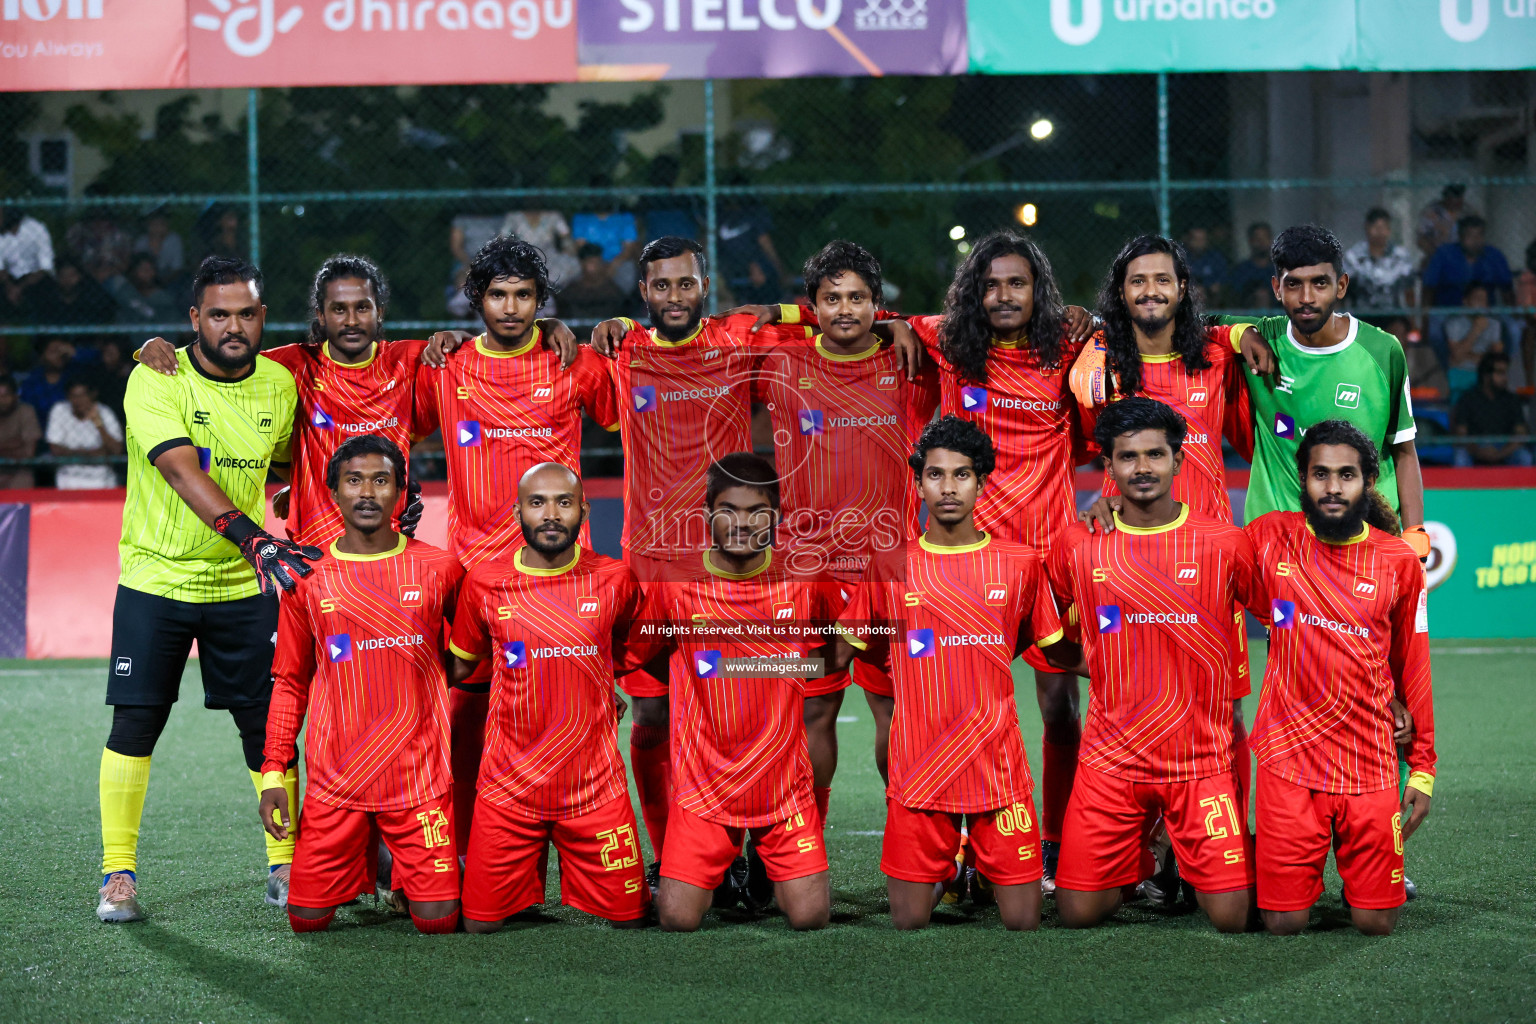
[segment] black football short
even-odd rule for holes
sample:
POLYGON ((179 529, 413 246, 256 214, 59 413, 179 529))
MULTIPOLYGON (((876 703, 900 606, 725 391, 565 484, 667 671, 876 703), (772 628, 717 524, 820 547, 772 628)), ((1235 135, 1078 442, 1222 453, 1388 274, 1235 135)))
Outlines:
POLYGON ((189 603, 118 586, 114 608, 112 653, 108 668, 107 705, 163 705, 177 702, 180 683, 193 642, 197 641, 206 707, 217 709, 267 706, 272 687, 271 672, 279 606, 275 595, 259 595, 227 602, 189 603))

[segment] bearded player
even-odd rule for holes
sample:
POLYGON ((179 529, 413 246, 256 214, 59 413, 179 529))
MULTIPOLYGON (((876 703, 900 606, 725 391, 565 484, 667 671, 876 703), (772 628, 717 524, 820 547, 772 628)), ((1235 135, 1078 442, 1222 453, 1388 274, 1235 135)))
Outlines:
POLYGON ((1261 604, 1270 628, 1269 658, 1252 742, 1259 762, 1256 796, 1258 904, 1268 931, 1292 935, 1307 927, 1311 908, 1323 890, 1322 873, 1331 844, 1354 924, 1363 934, 1390 935, 1405 901, 1403 845, 1429 813, 1436 766, 1425 587, 1416 552, 1396 536, 1401 527, 1386 498, 1374 489, 1381 472, 1375 445, 1357 426, 1335 418, 1311 425, 1296 452, 1302 512, 1271 511, 1246 526, 1260 565, 1261 604), (1406 703, 1415 727, 1407 758, 1412 773, 1399 800, 1392 697, 1406 703))
POLYGON ((476 933, 496 931, 508 918, 545 899, 545 866, 551 842, 559 855, 562 902, 623 927, 639 927, 651 907, 617 733, 620 707, 614 688, 615 670, 629 652, 641 664, 659 648, 654 641, 625 644, 643 595, 627 564, 593 552, 576 540, 590 512, 577 475, 564 465, 548 463, 529 468, 520 483, 517 516, 526 543, 508 558, 482 563, 466 579, 453 629, 454 679, 468 679, 478 661, 492 660, 493 683, 464 883, 465 930, 476 933))
POLYGON ((948 415, 925 429, 909 461, 929 515, 926 532, 899 553, 877 556, 840 619, 839 659, 846 659, 854 646, 887 665, 895 694, 889 757, 890 778, 881 868, 887 874, 893 924, 900 929, 921 928, 961 866, 962 822, 968 826, 969 855, 989 881, 1006 928, 1036 929, 1040 920, 1042 866, 1029 767, 1020 735, 1011 665, 1024 648, 1042 647, 1055 665, 1076 666, 1082 658, 1077 645, 1066 642, 1040 558, 1032 548, 993 537, 976 526, 973 512, 996 460, 991 440, 973 423, 948 415), (871 625, 894 627, 887 644, 869 642, 871 625))
POLYGON ((405 455, 392 441, 369 433, 343 441, 329 460, 327 478, 345 530, 281 608, 259 811, 264 828, 278 840, 289 839, 297 811, 284 786, 284 767, 295 759, 298 732, 308 718, 305 747, 307 784, 287 907, 294 932, 327 930, 338 908, 368 886, 376 837, 382 837, 392 856, 392 885, 403 892, 418 931, 436 934, 453 932, 459 917, 459 867, 453 831, 446 680, 439 646, 445 618, 454 606, 463 571, 448 553, 394 531, 390 518, 405 487, 405 455))
POLYGON ((1064 825, 1055 901, 1067 927, 1095 927, 1121 906, 1122 891, 1151 875, 1145 839, 1160 815, 1184 878, 1194 886, 1197 901, 1220 932, 1244 931, 1255 922, 1253 848, 1234 779, 1231 711, 1232 622, 1236 604, 1252 605, 1259 588, 1252 546, 1242 531, 1225 521, 1201 514, 1173 497, 1173 484, 1182 466, 1185 423, 1178 413, 1160 402, 1135 395, 1110 404, 1097 416, 1096 438, 1124 503, 1113 533, 1091 533, 1082 525, 1071 526, 1050 558, 1050 575, 1059 603, 1077 608, 1092 686, 1080 762, 1064 825))

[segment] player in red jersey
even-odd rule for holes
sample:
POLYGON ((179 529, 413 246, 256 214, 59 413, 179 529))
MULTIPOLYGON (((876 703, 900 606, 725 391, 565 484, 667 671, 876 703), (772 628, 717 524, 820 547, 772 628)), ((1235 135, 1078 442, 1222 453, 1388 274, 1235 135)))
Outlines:
POLYGON ((676 636, 672 665, 672 799, 660 869, 658 912, 664 930, 695 931, 750 830, 777 901, 793 929, 825 927, 830 911, 829 876, 821 821, 812 794, 812 773, 804 722, 805 677, 798 665, 781 672, 771 670, 775 660, 824 654, 828 645, 822 633, 842 604, 836 585, 797 578, 776 559, 773 539, 779 518, 778 477, 771 464, 745 451, 720 458, 709 470, 705 498, 713 544, 695 555, 693 571, 675 567, 674 577, 648 586, 644 628, 659 630, 687 625, 691 632, 676 636))
POLYGON ((1405 901, 1403 844, 1429 814, 1436 763, 1424 575, 1414 550, 1397 536, 1402 527, 1386 501, 1373 488, 1381 470, 1376 447, 1355 425, 1330 419, 1309 428, 1297 451, 1303 512, 1271 511, 1246 527, 1257 553, 1262 594, 1259 606, 1270 627, 1268 662, 1253 739, 1259 763, 1256 797, 1258 904, 1269 932, 1292 935, 1307 927, 1310 911, 1322 891, 1323 871, 1331 842, 1354 923, 1363 934, 1390 935, 1405 901), (1413 738, 1406 758, 1412 772, 1399 804, 1394 716, 1388 702, 1399 695, 1413 718, 1413 738))
MULTIPOLYGON (((416 388, 415 420, 420 434, 442 427, 449 479, 449 547, 467 569, 510 554, 524 539, 516 513, 519 480, 530 467, 548 461, 579 466, 582 412, 609 430, 618 427, 614 391, 603 361, 589 350, 581 350, 567 369, 559 353, 542 347, 536 311, 550 293, 544 254, 527 242, 503 236, 489 241, 472 260, 464 287, 470 304, 482 319, 485 331, 450 356, 443 367, 421 365, 416 388)), ((454 686, 451 695, 456 810, 461 848, 468 843, 491 678, 488 664, 473 678, 454 686)), ((579 540, 588 540, 585 523, 579 540)))
MULTIPOLYGON (((526 543, 509 558, 483 563, 466 577, 455 618, 451 645, 454 679, 469 679, 476 663, 490 658, 494 677, 464 882, 464 920, 468 932, 495 932, 509 917, 545 900, 545 867, 550 842, 559 852, 562 902, 626 928, 642 925, 651 903, 616 733, 620 708, 614 689, 615 665, 625 660, 625 641, 643 596, 629 568, 576 542, 589 511, 578 476, 567 467, 549 462, 527 470, 520 484, 517 517, 526 543)), ((642 640, 636 657, 642 662, 660 646, 642 640)))
POLYGON ((900 929, 922 928, 959 869, 962 818, 968 825, 968 853, 989 880, 1006 928, 1035 929, 1040 921, 1042 867, 1029 768, 1020 734, 1011 664, 1024 648, 1047 649, 1053 665, 1077 666, 1082 659, 1078 646, 1066 641, 1040 558, 1031 547, 996 538, 976 527, 973 512, 996 461, 991 439, 973 423, 948 415, 926 428, 909 459, 929 515, 926 534, 907 543, 905 551, 877 556, 841 617, 838 662, 848 658, 851 644, 886 666, 894 685, 896 704, 890 739, 887 814, 881 868, 887 875, 893 923, 900 929), (872 628, 888 632, 885 643, 872 642, 872 628))
POLYGON ((1252 604, 1258 588, 1252 546, 1242 531, 1172 498, 1172 483, 1181 467, 1184 420, 1165 404, 1135 395, 1111 404, 1099 414, 1095 434, 1124 503, 1114 532, 1093 534, 1080 524, 1068 528, 1049 563, 1058 602, 1075 606, 1082 623, 1092 692, 1078 771, 1065 820, 1055 899, 1068 927, 1094 927, 1120 907, 1123 889, 1150 875, 1144 843, 1150 828, 1161 814, 1183 875, 1194 885, 1199 903, 1220 931, 1243 931, 1255 922, 1252 844, 1238 798, 1232 760, 1231 673, 1234 607, 1252 604))
POLYGON ((282 774, 296 756, 296 738, 308 712, 306 755, 307 791, 291 877, 287 912, 294 932, 321 931, 330 925, 336 909, 369 885, 375 837, 381 834, 393 857, 393 882, 404 894, 417 929, 430 933, 453 932, 459 917, 458 863, 452 824, 446 683, 439 647, 443 623, 456 598, 463 571, 449 553, 398 534, 390 525, 391 512, 405 486, 405 457, 394 443, 376 435, 361 435, 340 444, 329 463, 328 478, 345 530, 303 583, 281 605, 259 811, 264 828, 277 839, 287 838, 296 808, 290 808, 282 774))

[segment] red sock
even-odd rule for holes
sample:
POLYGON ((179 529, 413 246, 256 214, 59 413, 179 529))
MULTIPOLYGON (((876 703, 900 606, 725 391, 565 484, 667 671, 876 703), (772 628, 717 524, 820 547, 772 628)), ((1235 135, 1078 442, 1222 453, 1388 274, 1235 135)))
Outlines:
POLYGON ((830 794, 830 786, 825 787, 813 787, 813 794, 818 814, 821 821, 825 826, 828 809, 830 794))
POLYGON ((1245 725, 1240 721, 1234 721, 1233 750, 1233 767, 1236 783, 1240 814, 1244 823, 1248 821, 1248 804, 1252 781, 1252 760, 1248 734, 1245 725))
POLYGON ((410 913, 412 920, 418 931, 424 934, 450 934, 456 930, 459 919, 459 911, 456 910, 450 914, 436 918, 428 919, 417 916, 414 912, 410 913))
POLYGON ((635 724, 631 730, 631 759, 642 816, 653 850, 653 858, 659 859, 664 843, 670 800, 670 748, 668 730, 666 726, 646 726, 635 724))
POLYGON ((467 851, 476 795, 478 774, 483 749, 485 725, 489 701, 489 693, 470 692, 455 686, 449 690, 450 748, 453 789, 453 812, 457 850, 467 851))
POLYGON ((1041 835, 1043 840, 1060 842, 1065 814, 1074 783, 1081 738, 1080 720, 1075 717, 1068 721, 1045 722, 1042 744, 1043 756, 1041 814, 1041 835))
POLYGON ((328 929, 332 922, 335 915, 334 908, 328 913, 319 919, 309 919, 298 917, 290 911, 288 915, 292 931, 297 934, 322 931, 328 929))

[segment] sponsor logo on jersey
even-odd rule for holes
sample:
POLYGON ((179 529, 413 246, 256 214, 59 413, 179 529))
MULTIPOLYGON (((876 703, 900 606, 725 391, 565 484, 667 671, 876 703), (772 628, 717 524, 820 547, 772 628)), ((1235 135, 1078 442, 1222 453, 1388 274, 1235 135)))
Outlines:
POLYGON ((988 391, 984 388, 963 386, 960 393, 962 410, 969 412, 980 412, 985 411, 988 400, 988 391))
POLYGON ((1122 619, 1121 610, 1118 605, 1098 605, 1096 609, 1098 627, 1100 634, 1119 633, 1122 629, 1122 619))
POLYGON ((527 657, 544 659, 595 656, 600 652, 596 645, 584 645, 580 646, 564 645, 552 645, 524 650, 527 657))
POLYGON ((799 431, 802 436, 815 436, 825 434, 824 411, 813 409, 803 409, 798 413, 799 431))
POLYGON ((310 422, 313 427, 322 430, 330 430, 334 429, 334 420, 324 409, 317 404, 314 409, 310 417, 310 422))
MULTIPOLYGON (((710 400, 729 395, 730 385, 719 385, 710 387, 686 389, 656 393, 654 388, 649 386, 632 388, 632 392, 637 392, 643 390, 649 390, 654 398, 667 401, 692 400, 710 400)), ((637 403, 637 411, 643 411, 637 403)))
POLYGON ((1192 562, 1178 562, 1175 567, 1175 582, 1180 585, 1191 586, 1196 585, 1198 581, 1198 563, 1192 562))
POLYGON ((551 382, 536 382, 531 386, 530 393, 531 400, 538 403, 547 403, 553 400, 553 387, 551 382))
POLYGON ((1278 437, 1293 440, 1296 436, 1296 425, 1293 418, 1282 413, 1276 412, 1274 422, 1274 434, 1278 437))
POLYGON ((397 427, 399 423, 399 417, 389 417, 383 419, 350 423, 337 424, 336 429, 350 433, 370 433, 397 427))
POLYGON ((1186 401, 1190 406, 1202 406, 1208 403, 1208 389, 1204 387, 1193 387, 1188 390, 1186 401))
POLYGON ((709 348, 702 351, 702 361, 707 362, 719 358, 722 354, 722 350, 718 348, 709 348))
POLYGON ((794 619, 795 607, 793 603, 788 601, 775 603, 772 608, 773 621, 788 621, 794 619))
POLYGON ((934 633, 932 629, 914 629, 907 631, 906 638, 907 652, 910 658, 925 658, 934 656, 936 649, 934 633))
POLYGON ((939 644, 944 647, 963 646, 988 646, 1006 643, 1005 637, 1000 634, 958 634, 946 635, 939 638, 939 644))
POLYGON ((578 596, 577 603, 577 616, 589 618, 595 617, 599 614, 600 606, 598 596, 578 596))
POLYGON ((1125 613, 1122 617, 1123 622, 1139 625, 1194 625, 1198 623, 1198 615, 1194 613, 1180 613, 1168 612, 1136 613, 1125 613))
POLYGON ((327 635, 325 639, 326 649, 330 663, 350 662, 353 657, 353 646, 350 634, 341 634, 327 635))
POLYGON ((420 634, 413 635, 401 635, 385 637, 371 637, 357 641, 354 646, 356 650, 364 651, 375 650, 397 647, 408 647, 419 646, 424 643, 424 636, 420 634))
POLYGON ((988 583, 983 586, 984 602, 990 606, 1001 606, 1007 602, 1007 585, 1002 583, 988 583))
POLYGON ((1295 377, 1283 374, 1279 374, 1279 382, 1275 390, 1288 394, 1293 394, 1293 387, 1295 383, 1295 377))
POLYGON ((655 411, 658 404, 657 393, 654 386, 647 385, 631 387, 631 394, 634 411, 640 413, 655 411))
POLYGON ((717 650, 705 650, 694 654, 694 665, 697 678, 713 678, 719 675, 721 663, 721 652, 717 650))
POLYGON ((899 380, 898 375, 894 372, 882 371, 876 374, 876 385, 878 390, 894 390, 898 388, 899 384, 899 380))
POLYGON ((402 607, 420 607, 423 600, 423 588, 416 584, 402 584, 399 588, 399 602, 402 607))
POLYGON ((1358 409, 1361 395, 1361 387, 1356 384, 1340 383, 1336 385, 1335 403, 1338 408, 1358 409))
POLYGON ((1296 615, 1297 620, 1303 624, 1326 629, 1333 632, 1365 638, 1369 638, 1370 634, 1369 628, 1328 619, 1315 614, 1302 612, 1296 615))
POLYGON ((881 416, 852 416, 834 417, 829 422, 829 426, 839 428, 865 428, 870 427, 893 426, 898 423, 898 418, 894 413, 881 416))
POLYGON ((521 641, 507 641, 502 644, 502 650, 505 660, 506 667, 515 669, 525 667, 527 663, 527 653, 525 643, 521 641))
POLYGON ((266 412, 262 412, 257 414, 256 420, 258 431, 262 433, 271 433, 274 422, 273 414, 266 412))
POLYGON ((114 667, 114 672, 116 676, 123 677, 130 676, 132 669, 132 662, 131 657, 123 656, 115 658, 114 667))
POLYGON ((461 420, 456 423, 456 439, 459 447, 473 447, 480 446, 482 439, 482 433, 479 421, 471 420, 461 420))
POLYGON ((219 456, 212 459, 214 465, 220 468, 236 469, 264 470, 267 466, 267 459, 260 459, 242 458, 231 456, 219 456))
POLYGON ((1294 602, 1276 598, 1272 600, 1272 608, 1271 612, 1272 628, 1282 628, 1289 629, 1294 627, 1296 615, 1296 608, 1294 602))
POLYGON ((196 447, 197 456, 200 470, 206 473, 210 472, 212 465, 211 448, 205 447, 196 447))
POLYGON ((208 426, 210 423, 210 415, 207 411, 201 410, 194 410, 193 423, 197 426, 208 426))
POLYGON ((1374 601, 1377 593, 1377 583, 1372 577, 1357 575, 1354 579, 1353 593, 1359 599, 1374 601))

